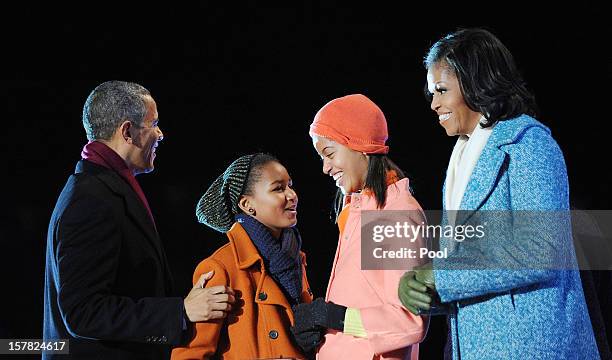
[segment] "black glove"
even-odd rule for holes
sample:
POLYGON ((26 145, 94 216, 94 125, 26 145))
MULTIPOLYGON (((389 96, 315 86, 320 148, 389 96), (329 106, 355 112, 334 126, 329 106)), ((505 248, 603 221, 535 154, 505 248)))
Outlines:
POLYGON ((344 321, 345 313, 347 308, 344 306, 335 304, 331 302, 327 302, 322 298, 317 298, 311 303, 304 303, 297 305, 294 309, 295 326, 296 332, 300 333, 306 330, 313 330, 318 328, 329 329, 333 329, 343 331, 344 327, 344 321))
POLYGON ((306 330, 300 332, 296 331, 296 327, 289 327, 295 341, 303 351, 305 355, 309 358, 314 357, 314 352, 323 339, 322 329, 306 330))

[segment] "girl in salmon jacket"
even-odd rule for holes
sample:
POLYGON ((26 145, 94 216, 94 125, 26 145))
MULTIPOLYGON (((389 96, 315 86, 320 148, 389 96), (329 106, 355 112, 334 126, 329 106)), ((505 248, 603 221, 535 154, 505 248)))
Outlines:
MULTIPOLYGON (((343 359, 418 359, 418 344, 425 336, 427 322, 420 316, 414 315, 402 306, 397 294, 399 280, 406 269, 423 263, 418 259, 405 259, 403 269, 395 268, 384 270, 361 270, 361 228, 363 211, 374 212, 374 223, 385 218, 391 209, 421 214, 423 210, 411 193, 408 180, 400 169, 386 156, 390 148, 385 144, 388 136, 386 119, 380 108, 365 95, 355 94, 332 100, 320 109, 310 127, 310 134, 315 148, 323 163, 323 173, 332 177, 338 189, 337 221, 339 229, 338 245, 325 299, 319 298, 312 303, 299 305, 295 311, 296 323, 292 330, 300 340, 300 334, 318 329, 325 335, 321 343, 301 341, 301 345, 306 349, 317 346, 317 358, 322 360, 343 359)), ((407 245, 417 250, 424 245, 421 238, 407 245)))

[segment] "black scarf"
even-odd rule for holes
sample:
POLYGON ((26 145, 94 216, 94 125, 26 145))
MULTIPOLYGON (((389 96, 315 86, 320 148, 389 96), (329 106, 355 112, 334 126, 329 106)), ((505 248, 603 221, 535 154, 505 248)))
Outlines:
POLYGON ((287 228, 282 231, 280 239, 275 239, 266 227, 253 217, 243 214, 238 214, 235 218, 245 230, 253 243, 258 250, 263 259, 265 267, 286 296, 292 306, 300 302, 300 296, 302 289, 302 277, 300 251, 301 247, 301 238, 297 228, 287 228))

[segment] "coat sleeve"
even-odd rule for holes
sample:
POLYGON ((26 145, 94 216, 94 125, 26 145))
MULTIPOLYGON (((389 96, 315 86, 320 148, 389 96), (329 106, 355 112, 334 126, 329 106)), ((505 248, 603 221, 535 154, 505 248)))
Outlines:
POLYGON ((54 227, 55 235, 54 258, 58 295, 57 299, 62 319, 70 335, 80 338, 146 343, 151 342, 151 337, 165 339, 167 344, 180 344, 182 335, 183 298, 167 298, 145 297, 137 299, 117 295, 112 293, 120 256, 122 234, 118 225, 121 220, 116 218, 109 204, 88 194, 75 198, 66 208, 54 227))
MULTIPOLYGON (((195 332, 194 336, 186 347, 180 347, 173 349, 171 358, 172 360, 185 359, 207 359, 213 356, 217 350, 217 346, 219 341, 221 331, 224 325, 225 319, 218 319, 214 320, 195 323, 195 332)), ((212 270, 214 271, 213 277, 206 283, 205 288, 221 285, 229 286, 229 279, 225 267, 217 261, 211 258, 207 258, 200 263, 195 269, 193 277, 193 285, 197 282, 202 275, 212 270)))
POLYGON ((403 348, 421 342, 425 336, 426 330, 426 325, 422 317, 414 315, 408 311, 401 305, 397 295, 399 284, 399 280, 405 271, 393 270, 372 270, 383 274, 381 277, 383 283, 381 288, 384 292, 380 294, 383 303, 377 306, 361 308, 360 312, 364 328, 367 334, 367 338, 373 351, 377 354, 381 354, 403 348))
POLYGON ((534 127, 525 132, 520 140, 504 149, 509 155, 507 184, 499 184, 495 186, 508 186, 509 201, 512 212, 504 212, 504 216, 510 216, 511 232, 503 239, 490 239, 486 246, 479 245, 477 251, 466 252, 463 257, 440 259, 434 260, 434 269, 444 269, 435 271, 436 288, 443 302, 451 301, 504 292, 538 283, 549 281, 558 275, 557 269, 566 269, 572 265, 573 247, 571 237, 571 225, 568 211, 568 187, 566 167, 561 150, 549 134, 539 127, 534 127), (474 264, 479 264, 473 258, 481 256, 485 265, 480 264, 477 269, 469 269, 474 264), (460 270, 445 270, 453 267, 460 270))
MULTIPOLYGON (((371 287, 377 292, 381 303, 376 306, 359 308, 363 325, 368 337, 362 340, 368 341, 371 348, 377 355, 404 348, 421 342, 425 336, 427 325, 423 317, 414 315, 405 309, 398 298, 399 281, 405 270, 387 269, 389 270, 361 270, 371 287)), ((409 208, 410 219, 406 220, 414 225, 418 225, 426 221, 419 207, 409 208)), ((376 212, 377 223, 390 223, 384 210, 376 212)), ((418 237, 412 245, 415 250, 425 246, 424 239, 418 237)), ((412 260, 405 259, 411 262, 410 267, 422 264, 422 260, 417 258, 412 260)), ((392 203, 385 210, 397 210, 392 203)))

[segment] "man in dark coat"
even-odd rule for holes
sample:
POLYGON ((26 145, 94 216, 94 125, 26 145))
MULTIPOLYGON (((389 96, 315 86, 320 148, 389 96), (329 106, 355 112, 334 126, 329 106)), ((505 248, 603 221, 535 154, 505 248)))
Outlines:
MULTIPOLYGON (((150 208, 134 175, 152 171, 157 146, 164 136, 158 125, 157 106, 148 90, 137 84, 110 80, 96 87, 89 96, 83 109, 83 122, 89 142, 84 148, 74 174, 70 176, 57 202, 49 225, 47 243, 44 310, 44 340, 69 339, 70 359, 168 359, 170 348, 188 341, 192 322, 205 321, 224 317, 234 301, 233 291, 223 286, 204 289, 203 285, 214 273, 205 274, 185 298, 168 296, 171 292, 171 277, 167 261, 150 208)), ((52 359, 56 354, 46 353, 43 358, 52 359)))

